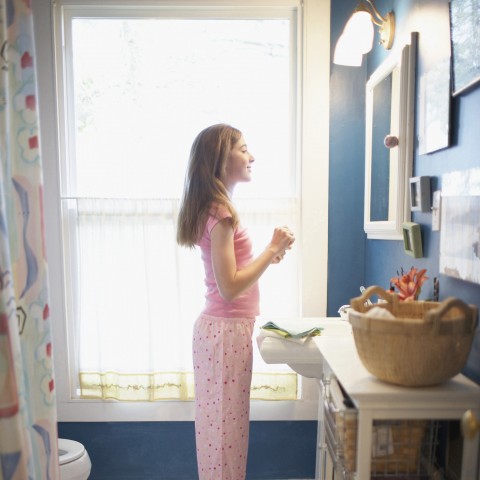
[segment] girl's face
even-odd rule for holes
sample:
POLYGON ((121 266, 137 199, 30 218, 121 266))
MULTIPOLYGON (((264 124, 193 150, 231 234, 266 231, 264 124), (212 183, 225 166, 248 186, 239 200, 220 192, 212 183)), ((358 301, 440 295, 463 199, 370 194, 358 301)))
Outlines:
POLYGON ((254 161, 253 156, 248 151, 244 137, 242 136, 233 147, 229 155, 222 180, 228 191, 232 192, 236 184, 240 182, 249 182, 251 179, 251 165, 254 161))

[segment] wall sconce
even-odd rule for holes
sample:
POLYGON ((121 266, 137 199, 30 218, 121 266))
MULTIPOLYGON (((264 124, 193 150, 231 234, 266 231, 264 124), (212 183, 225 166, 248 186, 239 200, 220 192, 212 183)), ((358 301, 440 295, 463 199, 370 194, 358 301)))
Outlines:
POLYGON ((380 43, 387 50, 391 48, 393 43, 395 30, 395 17, 393 11, 387 13, 386 17, 382 16, 374 5, 373 0, 361 0, 345 26, 341 36, 338 40, 335 49, 333 62, 338 65, 353 66, 361 66, 363 55, 367 53, 373 48, 374 25, 379 27, 380 43))

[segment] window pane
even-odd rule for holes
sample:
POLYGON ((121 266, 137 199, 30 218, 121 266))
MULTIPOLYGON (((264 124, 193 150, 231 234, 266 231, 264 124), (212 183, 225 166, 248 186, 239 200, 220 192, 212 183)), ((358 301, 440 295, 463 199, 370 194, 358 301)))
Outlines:
MULTIPOLYGON (((235 193, 240 216, 250 232, 257 254, 269 242, 274 226, 289 224, 299 236, 299 201, 296 189, 294 103, 295 52, 291 19, 252 19, 92 18, 87 15, 72 19, 71 30, 72 69, 67 71, 67 95, 72 95, 69 140, 71 157, 66 159, 69 178, 64 182, 69 188, 62 203, 66 225, 67 277, 71 283, 68 298, 75 334, 75 368, 82 376, 82 395, 111 395, 102 388, 103 382, 121 390, 119 378, 99 378, 97 372, 116 372, 120 375, 146 374, 151 385, 135 384, 149 395, 152 386, 155 398, 186 398, 185 375, 192 370, 190 332, 204 302, 203 269, 198 252, 180 248, 175 241, 176 218, 191 144, 199 131, 211 124, 225 122, 242 130, 255 160, 252 182, 239 186, 235 193), (154 381, 150 376, 153 371, 161 376, 154 381), (165 372, 177 377, 165 379, 165 372), (161 390, 168 384, 169 392, 161 390)), ((280 267, 275 266, 261 278, 261 311, 264 318, 294 317, 300 315, 299 252, 294 248, 280 267)), ((268 366, 257 357, 255 371, 281 371, 286 367, 268 366)), ((289 379, 290 391, 297 385, 289 379)), ((121 377, 130 385, 129 377, 121 377)))
POLYGON ((76 147, 76 166, 71 170, 77 196, 110 197, 179 198, 190 147, 196 134, 208 125, 221 122, 230 123, 244 132, 250 150, 256 159, 253 182, 238 189, 238 196, 275 197, 292 196, 294 187, 292 171, 290 56, 290 22, 285 20, 126 19, 92 19, 76 18, 72 26, 76 147))

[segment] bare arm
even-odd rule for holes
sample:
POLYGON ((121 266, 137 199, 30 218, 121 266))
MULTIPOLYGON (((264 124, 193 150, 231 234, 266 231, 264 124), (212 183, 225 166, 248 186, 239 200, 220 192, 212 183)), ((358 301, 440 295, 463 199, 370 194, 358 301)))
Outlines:
POLYGON ((220 294, 226 301, 232 301, 256 282, 266 270, 271 263, 278 263, 282 259, 286 249, 289 249, 294 241, 294 237, 287 227, 275 228, 271 241, 263 252, 248 265, 240 270, 237 267, 234 249, 234 233, 229 219, 224 219, 216 224, 211 233, 212 263, 215 277, 220 294))

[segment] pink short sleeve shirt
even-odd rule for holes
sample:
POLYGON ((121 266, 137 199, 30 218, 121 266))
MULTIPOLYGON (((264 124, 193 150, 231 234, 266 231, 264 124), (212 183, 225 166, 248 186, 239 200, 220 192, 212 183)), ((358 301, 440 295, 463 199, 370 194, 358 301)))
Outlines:
MULTIPOLYGON (((226 218, 231 218, 231 214, 225 206, 220 205, 217 209, 213 209, 207 220, 204 232, 201 239, 198 243, 200 249, 205 271, 206 299, 204 314, 218 317, 237 318, 252 318, 258 316, 259 312, 259 294, 258 283, 256 283, 234 300, 229 302, 223 299, 220 294, 216 283, 212 265, 211 244, 211 232, 214 226, 219 222, 226 218)), ((252 243, 248 234, 247 229, 239 225, 234 232, 234 247, 236 260, 238 269, 242 269, 252 261, 253 257, 252 243)))

